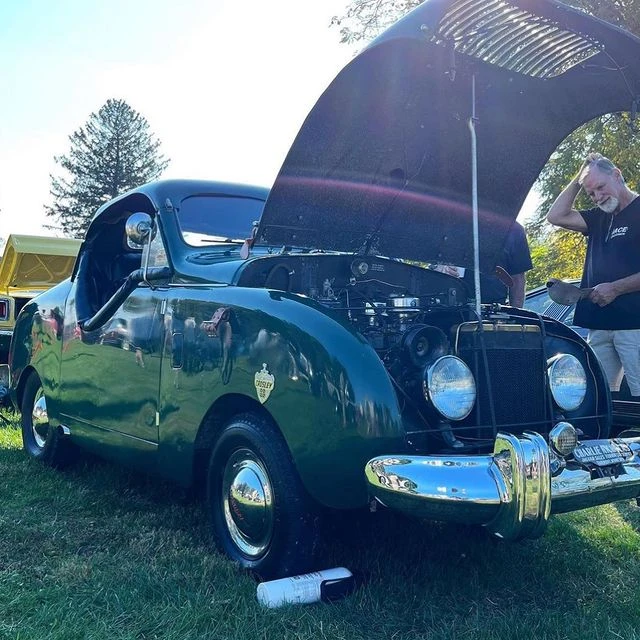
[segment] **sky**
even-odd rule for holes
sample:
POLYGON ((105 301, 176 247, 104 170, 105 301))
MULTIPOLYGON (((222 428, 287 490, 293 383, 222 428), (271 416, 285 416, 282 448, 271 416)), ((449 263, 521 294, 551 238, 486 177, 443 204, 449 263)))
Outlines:
POLYGON ((2 90, 0 105, 0 238, 13 233, 57 235, 43 226, 53 222, 44 215, 44 205, 49 203, 50 173, 59 173, 54 156, 69 153, 68 137, 110 98, 123 99, 148 120, 151 132, 162 141, 161 153, 172 160, 162 178, 199 178, 271 185, 301 124, 318 97, 354 53, 351 48, 339 43, 339 28, 329 28, 332 15, 343 15, 347 0, 103 0, 0 0, 0 74, 2 90))

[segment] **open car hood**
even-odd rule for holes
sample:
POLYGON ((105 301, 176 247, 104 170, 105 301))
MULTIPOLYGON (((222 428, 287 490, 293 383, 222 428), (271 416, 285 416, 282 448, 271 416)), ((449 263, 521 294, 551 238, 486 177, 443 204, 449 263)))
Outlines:
POLYGON ((60 282, 70 275, 81 241, 75 239, 46 237, 22 235, 9 235, 0 264, 0 291, 10 294, 23 294, 34 295, 60 282))
POLYGON ((469 122, 473 116, 477 137, 477 191, 479 215, 479 261, 481 271, 493 271, 508 231, 537 176, 558 144, 579 125, 605 113, 634 110, 633 102, 640 94, 640 38, 551 0, 427 0, 384 33, 346 66, 322 95, 304 123, 289 152, 270 193, 258 230, 259 241, 272 244, 365 253, 473 267, 472 182, 472 139, 469 122))

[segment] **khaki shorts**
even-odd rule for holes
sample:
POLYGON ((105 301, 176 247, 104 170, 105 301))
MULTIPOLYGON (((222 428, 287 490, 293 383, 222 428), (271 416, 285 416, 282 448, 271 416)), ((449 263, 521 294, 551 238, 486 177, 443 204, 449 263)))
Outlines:
POLYGON ((619 391, 623 376, 626 374, 627 381, 632 396, 640 396, 640 329, 634 330, 590 330, 588 336, 588 342, 595 352, 602 366, 610 386, 611 391, 619 391))

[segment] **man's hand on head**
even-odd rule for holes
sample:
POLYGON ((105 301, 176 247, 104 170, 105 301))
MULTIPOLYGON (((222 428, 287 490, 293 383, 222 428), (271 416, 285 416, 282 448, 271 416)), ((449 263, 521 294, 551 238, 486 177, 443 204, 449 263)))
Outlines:
POLYGON ((581 166, 575 178, 576 182, 580 185, 583 175, 582 175, 586 168, 593 163, 596 162, 603 157, 600 153, 594 152, 588 153, 581 166))

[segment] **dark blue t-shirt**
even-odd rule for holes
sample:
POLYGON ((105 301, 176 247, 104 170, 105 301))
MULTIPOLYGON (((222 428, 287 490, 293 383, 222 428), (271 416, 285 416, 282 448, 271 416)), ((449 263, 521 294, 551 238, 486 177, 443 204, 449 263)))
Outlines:
MULTIPOLYGON (((518 222, 514 221, 508 232, 500 257, 497 264, 505 269, 508 274, 513 275, 525 273, 533 267, 524 228, 518 222)), ((481 274, 481 285, 482 303, 502 303, 506 301, 508 291, 506 286, 494 275, 481 274)), ((473 289, 473 270, 467 270, 469 275, 465 274, 465 280, 473 289)))
MULTIPOLYGON (((606 282, 611 282, 640 272, 640 198, 637 198, 615 215, 606 213, 597 208, 580 212, 587 225, 588 244, 581 286, 590 287, 606 282)), ((640 291, 619 296, 609 305, 601 307, 587 300, 580 301, 577 305, 574 319, 574 323, 580 326, 593 329, 640 329, 640 291)))

